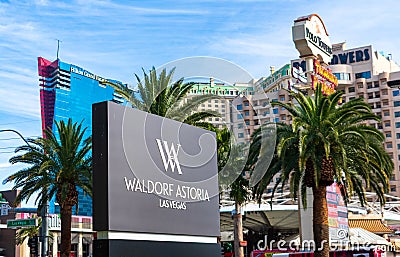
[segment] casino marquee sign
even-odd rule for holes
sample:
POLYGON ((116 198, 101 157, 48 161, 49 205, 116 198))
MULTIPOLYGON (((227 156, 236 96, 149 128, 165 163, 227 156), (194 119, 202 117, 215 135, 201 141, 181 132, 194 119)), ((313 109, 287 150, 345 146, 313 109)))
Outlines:
POLYGON ((218 184, 215 133, 134 109, 107 102, 93 105, 93 224, 98 236, 94 244, 94 255, 98 257, 182 256, 188 255, 198 257, 219 256, 220 252, 216 239, 220 234, 219 221, 218 184))

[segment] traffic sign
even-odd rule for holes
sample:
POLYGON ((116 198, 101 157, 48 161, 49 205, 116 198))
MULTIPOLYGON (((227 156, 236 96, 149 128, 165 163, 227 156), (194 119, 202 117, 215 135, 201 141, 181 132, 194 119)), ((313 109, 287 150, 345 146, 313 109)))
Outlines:
POLYGON ((14 228, 27 227, 31 227, 39 225, 37 219, 18 219, 16 220, 7 220, 7 228, 14 228))

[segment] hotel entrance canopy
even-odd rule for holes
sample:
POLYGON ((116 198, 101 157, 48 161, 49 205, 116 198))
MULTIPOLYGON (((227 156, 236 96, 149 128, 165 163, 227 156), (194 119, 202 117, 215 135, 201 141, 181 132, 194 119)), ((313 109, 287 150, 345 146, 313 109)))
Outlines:
MULTIPOLYGON (((297 204, 291 205, 272 205, 268 204, 248 203, 243 208, 244 214, 243 225, 244 229, 247 229, 258 232, 264 232, 271 228, 282 231, 298 231, 299 227, 299 221, 298 206, 297 204)), ((233 231, 233 214, 235 209, 234 205, 230 206, 224 206, 220 208, 221 231, 233 231)))

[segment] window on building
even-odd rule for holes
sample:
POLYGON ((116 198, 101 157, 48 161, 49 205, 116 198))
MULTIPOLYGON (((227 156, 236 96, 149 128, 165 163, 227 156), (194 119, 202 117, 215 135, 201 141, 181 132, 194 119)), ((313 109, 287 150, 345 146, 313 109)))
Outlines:
POLYGON ((332 74, 336 76, 338 80, 350 80, 350 73, 334 73, 332 74))
POLYGON ((237 110, 243 110, 243 106, 244 105, 240 104, 236 106, 237 110))
POLYGON ((375 98, 380 98, 380 92, 375 92, 375 98))
POLYGON ((395 126, 396 128, 400 128, 400 122, 395 122, 395 126))
POLYGON ((386 138, 391 138, 391 132, 386 132, 385 135, 386 138))
POLYGON ((250 121, 249 120, 245 120, 245 123, 248 127, 250 125, 250 121))
POLYGON ((399 107, 400 105, 400 101, 394 101, 394 107, 399 107))
POLYGON ((269 102, 264 101, 262 105, 264 107, 266 107, 268 103, 269 102))
POLYGON ((388 100, 383 100, 382 103, 383 106, 388 106, 389 104, 388 100))
POLYGON ((393 148, 393 146, 391 142, 388 142, 386 145, 387 148, 393 148))
POLYGON ((379 87, 379 82, 378 81, 374 81, 374 87, 377 88, 379 87))
POLYGON ((373 99, 373 93, 368 93, 368 99, 373 99))
POLYGON ((274 108, 273 110, 273 114, 278 114, 279 110, 278 108, 274 108))
POLYGON ((244 138, 244 133, 238 133, 238 138, 244 138))
POLYGON ((281 101, 285 101, 285 96, 280 96, 279 99, 281 101))
POLYGON ((358 97, 363 99, 364 98, 364 94, 359 94, 358 97))
POLYGON ((392 192, 396 192, 396 185, 390 185, 390 191, 392 192))
POLYGON ((383 112, 383 115, 386 116, 390 116, 390 112, 387 110, 383 112))
POLYGON ((278 117, 274 119, 274 122, 279 122, 279 118, 278 117))
POLYGON ((386 121, 384 122, 385 126, 386 127, 390 127, 391 126, 391 122, 390 121, 386 121))
POLYGON ((400 90, 393 90, 392 93, 393 96, 396 97, 394 96, 399 96, 400 92, 400 90))
POLYGON ((363 88, 363 83, 358 83, 357 86, 358 84, 358 88, 363 88))
POLYGON ((238 129, 243 129, 244 125, 243 123, 239 123, 238 125, 238 129))
POLYGON ((212 105, 210 104, 208 104, 208 107, 212 107, 212 105))
POLYGON ((400 111, 396 111, 398 112, 394 112, 394 115, 396 118, 400 117, 400 111))
POLYGON ((249 116, 249 111, 245 111, 245 116, 249 116))
POLYGON ((355 73, 355 77, 356 79, 360 78, 364 78, 367 79, 371 78, 371 72, 369 71, 364 71, 366 72, 355 73))
POLYGON ((368 82, 367 85, 367 89, 371 89, 372 87, 372 82, 368 82))
POLYGON ((384 89, 380 92, 382 92, 382 95, 388 95, 388 90, 386 89, 384 89))
POLYGON ((396 133, 396 139, 400 139, 400 133, 396 133))
POLYGON ((245 101, 244 104, 244 106, 249 106, 249 101, 245 101))
POLYGON ((237 119, 240 120, 238 119, 243 119, 243 115, 241 114, 237 114, 237 119))
POLYGON ((355 87, 349 87, 348 90, 349 93, 351 93, 355 92, 355 87))
MULTIPOLYGON (((379 102, 376 103, 376 108, 381 108, 381 103, 379 102)), ((380 117, 382 116, 380 115, 379 115, 380 117)))

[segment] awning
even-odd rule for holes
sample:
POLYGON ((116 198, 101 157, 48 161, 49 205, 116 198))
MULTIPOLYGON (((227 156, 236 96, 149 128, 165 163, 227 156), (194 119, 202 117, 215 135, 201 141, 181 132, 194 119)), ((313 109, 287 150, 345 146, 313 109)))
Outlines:
POLYGON ((384 225, 380 219, 349 219, 348 221, 350 229, 351 228, 361 228, 373 233, 378 234, 388 234, 393 233, 393 230, 389 229, 386 225, 384 225))
MULTIPOLYGON (((245 216, 243 220, 243 225, 244 229, 248 229, 253 231, 262 232, 266 232, 268 229, 273 228, 277 230, 290 230, 288 231, 297 230, 298 232, 299 226, 298 205, 273 205, 272 207, 268 204, 261 204, 247 203, 243 208, 245 216)), ((233 222, 232 211, 236 208, 232 205, 233 206, 225 206, 220 209, 220 217, 221 231, 233 231, 233 222)))
POLYGON ((381 245, 393 245, 384 238, 366 230, 362 228, 350 228, 349 231, 350 238, 350 242, 354 244, 362 244, 381 245))

